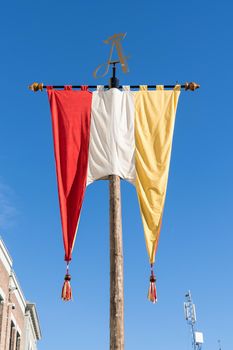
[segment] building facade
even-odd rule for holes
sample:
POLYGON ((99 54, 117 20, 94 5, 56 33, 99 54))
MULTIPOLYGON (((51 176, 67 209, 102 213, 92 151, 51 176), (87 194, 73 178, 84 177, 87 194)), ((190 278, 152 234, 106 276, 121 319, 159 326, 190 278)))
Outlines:
POLYGON ((8 251, 1 238, 0 239, 0 350, 37 350, 37 341, 41 339, 41 332, 35 304, 26 301, 21 288, 12 267, 13 263, 12 259, 8 251))

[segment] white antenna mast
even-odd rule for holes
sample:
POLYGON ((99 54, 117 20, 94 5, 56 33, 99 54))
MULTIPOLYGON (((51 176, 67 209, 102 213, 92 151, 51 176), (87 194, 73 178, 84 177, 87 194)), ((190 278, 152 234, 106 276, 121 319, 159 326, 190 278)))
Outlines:
POLYGON ((184 303, 184 312, 185 318, 188 324, 191 328, 192 337, 192 341, 193 349, 196 350, 201 350, 202 345, 204 341, 203 340, 203 333, 199 332, 197 332, 195 328, 195 324, 197 320, 196 317, 196 313, 195 306, 192 301, 191 293, 189 290, 185 295, 186 300, 184 303))

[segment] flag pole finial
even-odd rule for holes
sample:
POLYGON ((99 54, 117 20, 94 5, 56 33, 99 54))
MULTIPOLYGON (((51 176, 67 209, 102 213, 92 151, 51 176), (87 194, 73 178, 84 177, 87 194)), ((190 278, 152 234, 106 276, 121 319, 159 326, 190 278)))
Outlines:
POLYGON ((33 91, 35 92, 39 91, 43 91, 43 83, 39 83, 35 82, 33 84, 29 85, 29 86, 28 88, 33 91))
POLYGON ((200 84, 198 84, 194 82, 186 82, 185 84, 185 88, 186 92, 188 90, 194 91, 199 88, 200 88, 200 84))

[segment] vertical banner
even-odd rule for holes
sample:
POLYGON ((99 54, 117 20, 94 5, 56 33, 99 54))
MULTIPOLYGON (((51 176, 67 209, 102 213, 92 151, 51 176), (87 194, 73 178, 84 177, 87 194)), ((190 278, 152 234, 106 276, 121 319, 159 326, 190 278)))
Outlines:
POLYGON ((66 286, 70 279, 68 268, 68 264, 71 259, 72 250, 74 245, 80 213, 84 197, 86 187, 88 160, 89 139, 90 131, 90 119, 91 111, 92 93, 87 91, 87 87, 82 87, 82 91, 72 91, 71 87, 67 86, 64 90, 55 90, 49 86, 47 90, 51 109, 56 169, 60 207, 65 255, 65 260, 67 263, 67 271, 65 279, 66 286))
POLYGON ((136 176, 136 186, 144 229, 146 244, 151 265, 154 263, 162 220, 162 216, 166 194, 171 152, 176 110, 180 91, 180 86, 176 86, 173 90, 164 90, 162 86, 157 86, 156 91, 148 91, 146 86, 141 86, 140 91, 135 94, 135 134, 136 152, 135 156, 136 176))

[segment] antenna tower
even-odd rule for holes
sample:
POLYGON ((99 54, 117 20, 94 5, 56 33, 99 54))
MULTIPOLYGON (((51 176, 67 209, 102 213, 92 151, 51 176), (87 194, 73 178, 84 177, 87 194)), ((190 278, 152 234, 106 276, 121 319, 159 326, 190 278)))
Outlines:
POLYGON ((192 342, 193 350, 201 350, 201 349, 203 342, 203 333, 199 332, 196 331, 196 329, 195 325, 197 320, 196 317, 196 313, 195 306, 192 301, 191 293, 189 290, 185 295, 186 301, 185 299, 184 306, 184 312, 185 318, 187 322, 191 329, 192 338, 192 342))

